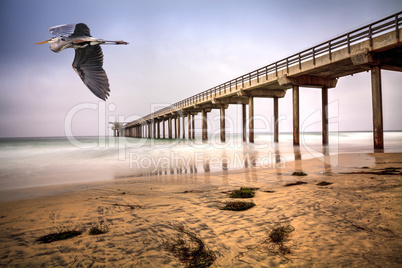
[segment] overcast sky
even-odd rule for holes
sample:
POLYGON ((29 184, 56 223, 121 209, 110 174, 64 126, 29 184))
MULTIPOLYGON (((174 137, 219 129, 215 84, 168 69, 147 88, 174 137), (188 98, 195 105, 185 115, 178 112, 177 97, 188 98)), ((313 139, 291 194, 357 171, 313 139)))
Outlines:
MULTIPOLYGON (((62 1, 0 0, 0 7, 0 137, 65 136, 67 125, 71 126, 73 135, 94 135, 110 133, 104 129, 105 122, 115 119, 131 120, 150 113, 152 107, 171 104, 327 40, 401 10, 401 0, 289 1, 268 1, 246 0, 238 1, 210 0, 102 1, 62 1), (83 22, 90 27, 92 36, 109 40, 123 40, 129 42, 129 46, 103 46, 104 66, 111 85, 111 95, 105 103, 95 97, 86 87, 71 66, 74 56, 74 49, 69 49, 54 54, 47 45, 33 45, 51 37, 48 28, 55 25, 83 22)), ((372 130, 370 73, 362 73, 340 79, 336 88, 329 90, 331 130, 372 130)), ((384 129, 389 130, 402 130, 402 124, 402 73, 382 71, 384 118, 384 129)), ((304 130, 320 130, 318 111, 321 103, 320 89, 300 88, 301 124, 304 130)), ((280 131, 292 131, 291 90, 285 96, 279 103, 281 116, 280 131)), ((255 114, 272 118, 272 99, 257 99, 255 103, 255 114)), ((239 108, 233 105, 226 112, 234 121, 238 121, 239 108)), ((211 120, 219 111, 213 111, 210 116, 211 120)), ((256 127, 260 129, 262 123, 256 122, 256 127)))

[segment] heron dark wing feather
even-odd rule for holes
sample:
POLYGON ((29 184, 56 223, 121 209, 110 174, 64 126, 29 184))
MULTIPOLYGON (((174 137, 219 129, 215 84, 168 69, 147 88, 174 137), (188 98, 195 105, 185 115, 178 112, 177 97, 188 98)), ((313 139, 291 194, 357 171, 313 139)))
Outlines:
POLYGON ((71 35, 72 37, 79 36, 87 36, 91 37, 90 33, 90 29, 89 28, 86 24, 82 23, 79 23, 75 25, 75 29, 72 35, 71 35))
POLYGON ((108 97, 110 92, 108 79, 106 74, 103 68, 103 54, 100 45, 93 46, 89 46, 82 48, 75 49, 75 57, 73 63, 73 67, 80 77, 84 83, 91 91, 94 94, 102 100, 106 100, 108 97))

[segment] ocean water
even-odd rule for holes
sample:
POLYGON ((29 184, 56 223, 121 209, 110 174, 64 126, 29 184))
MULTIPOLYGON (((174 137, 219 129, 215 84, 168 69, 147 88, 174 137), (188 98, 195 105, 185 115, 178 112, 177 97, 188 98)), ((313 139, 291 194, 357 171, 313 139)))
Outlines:
MULTIPOLYGON (((162 176, 166 174, 195 173, 213 172, 255 167, 274 168, 296 159, 306 159, 342 153, 374 153, 372 132, 337 132, 330 134, 330 141, 328 146, 321 145, 321 133, 302 133, 300 146, 292 146, 292 133, 281 133, 279 137, 280 143, 274 143, 272 135, 268 134, 256 134, 254 144, 243 143, 240 135, 227 135, 227 143, 220 143, 218 135, 211 136, 208 143, 203 143, 198 136, 195 141, 183 140, 152 140, 148 139, 103 137, 57 138, 10 138, 0 139, 0 192, 3 191, 44 186, 113 180, 124 178, 130 178, 134 180, 138 177, 153 175, 162 176)), ((385 132, 385 147, 383 152, 402 152, 402 132, 385 132)))

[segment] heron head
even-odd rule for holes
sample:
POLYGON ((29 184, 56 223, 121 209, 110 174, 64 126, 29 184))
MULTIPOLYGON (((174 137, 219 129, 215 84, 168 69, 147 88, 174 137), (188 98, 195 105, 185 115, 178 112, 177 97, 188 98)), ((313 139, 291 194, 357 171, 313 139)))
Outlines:
POLYGON ((55 37, 48 40, 41 42, 35 43, 35 45, 39 44, 43 44, 50 43, 50 48, 52 51, 57 53, 68 47, 69 43, 69 42, 64 39, 66 38, 60 37, 55 37))

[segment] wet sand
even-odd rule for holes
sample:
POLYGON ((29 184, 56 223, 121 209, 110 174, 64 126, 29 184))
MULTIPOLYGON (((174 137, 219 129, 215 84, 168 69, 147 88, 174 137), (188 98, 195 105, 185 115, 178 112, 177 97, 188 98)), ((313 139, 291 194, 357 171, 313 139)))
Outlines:
MULTIPOLYGON (((274 169, 252 168, 245 170, 214 173, 154 176, 122 179, 109 183, 75 186, 75 191, 59 194, 0 203, 0 267, 184 267, 178 259, 164 248, 163 244, 177 234, 174 225, 181 224, 200 238, 217 257, 212 267, 394 267, 402 265, 402 190, 402 154, 344 154, 318 159, 289 162, 274 169), (252 201, 257 205, 246 211, 226 211, 219 209, 229 201, 228 192, 243 186, 258 188, 252 201), (281 225, 291 225, 295 229, 283 243, 291 253, 281 254, 276 244, 267 241, 270 230, 281 225), (68 230, 83 230, 82 234, 73 238, 45 244, 37 241, 40 236, 68 230), (94 226, 108 229, 107 234, 89 235, 89 229, 94 226), (292 176, 293 171, 304 171, 308 176, 298 177, 292 176), (300 181, 308 183, 289 187, 284 184, 300 181), (317 186, 322 181, 333 183, 327 186, 317 186)), ((53 188, 43 188, 39 191, 58 192, 53 188)))

